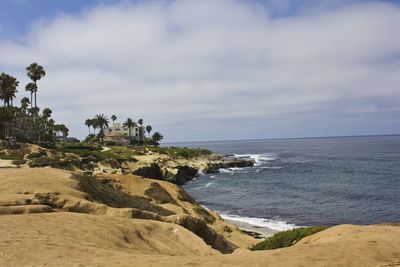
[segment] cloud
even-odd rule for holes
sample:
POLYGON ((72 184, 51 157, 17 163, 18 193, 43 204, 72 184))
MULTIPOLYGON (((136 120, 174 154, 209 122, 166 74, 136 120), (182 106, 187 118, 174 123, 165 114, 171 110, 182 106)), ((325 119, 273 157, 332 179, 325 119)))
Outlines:
POLYGON ((0 66, 26 82, 24 67, 35 60, 44 66, 48 74, 39 84, 38 105, 53 107, 55 117, 70 126, 72 135, 82 137, 87 133, 83 121, 97 113, 116 114, 122 120, 129 116, 135 119, 143 118, 166 136, 167 140, 191 140, 329 135, 333 131, 339 134, 380 133, 400 131, 399 121, 394 119, 399 114, 400 94, 400 8, 395 4, 380 2, 368 2, 316 9, 311 12, 299 12, 290 16, 273 16, 273 9, 258 2, 205 0, 201 1, 142 2, 134 4, 103 5, 72 15, 63 15, 51 20, 38 21, 25 37, 24 42, 0 41, 0 66))

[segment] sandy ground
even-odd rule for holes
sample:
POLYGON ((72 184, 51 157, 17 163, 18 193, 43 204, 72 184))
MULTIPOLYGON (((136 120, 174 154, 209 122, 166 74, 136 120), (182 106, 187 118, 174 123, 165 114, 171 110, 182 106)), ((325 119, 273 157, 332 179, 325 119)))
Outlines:
POLYGON ((252 252, 241 249, 230 255, 221 255, 206 245, 202 240, 183 228, 172 224, 150 221, 60 212, 55 213, 0 216, 0 266, 7 266, 356 266, 400 266, 400 227, 394 226, 358 226, 344 225, 335 227, 304 239, 293 247, 269 251, 252 252))
POLYGON ((11 168, 16 166, 13 163, 12 165, 12 160, 4 160, 0 159, 0 168, 11 168))
MULTIPOLYGON (((222 254, 205 243, 203 239, 186 229, 174 223, 132 218, 135 209, 112 207, 94 200, 98 198, 104 202, 108 201, 97 194, 108 193, 103 189, 92 194, 79 190, 76 179, 71 179, 71 172, 47 168, 36 168, 6 169, 0 169, 0 266, 232 266, 379 266, 383 267, 400 266, 400 227, 396 225, 378 225, 364 226, 342 225, 331 228, 304 239, 291 247, 277 250, 252 252, 242 248, 255 241, 237 231, 223 233, 242 246, 231 254, 222 254)), ((194 215, 195 204, 179 200, 179 187, 165 182, 141 178, 136 176, 106 175, 100 178, 103 183, 111 183, 132 196, 143 197, 150 184, 156 182, 162 187, 176 200, 176 204, 167 203, 158 205, 158 207, 178 212, 185 211, 194 215)), ((227 225, 219 218, 211 227, 222 233, 227 225)), ((148 214, 153 214, 143 209, 141 216, 148 214)), ((184 213, 172 216, 184 216, 184 213)))

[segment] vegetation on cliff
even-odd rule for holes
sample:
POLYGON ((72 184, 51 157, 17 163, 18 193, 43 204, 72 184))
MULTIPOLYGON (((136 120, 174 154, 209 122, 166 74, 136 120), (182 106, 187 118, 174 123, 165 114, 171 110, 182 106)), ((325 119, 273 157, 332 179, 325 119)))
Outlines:
POLYGON ((292 246, 303 238, 324 230, 328 228, 325 226, 313 226, 309 227, 302 227, 276 233, 271 237, 269 237, 253 246, 251 248, 252 251, 261 250, 268 250, 282 248, 292 246))

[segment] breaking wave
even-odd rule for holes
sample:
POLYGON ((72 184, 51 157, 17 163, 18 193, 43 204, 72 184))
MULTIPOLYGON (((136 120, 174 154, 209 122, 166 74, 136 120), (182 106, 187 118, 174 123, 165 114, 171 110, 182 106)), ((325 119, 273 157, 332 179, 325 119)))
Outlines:
POLYGON ((276 219, 255 218, 249 217, 243 217, 235 215, 232 215, 220 214, 223 219, 227 219, 227 220, 245 223, 255 227, 267 228, 278 231, 283 231, 293 229, 299 227, 294 224, 293 224, 283 221, 276 219))

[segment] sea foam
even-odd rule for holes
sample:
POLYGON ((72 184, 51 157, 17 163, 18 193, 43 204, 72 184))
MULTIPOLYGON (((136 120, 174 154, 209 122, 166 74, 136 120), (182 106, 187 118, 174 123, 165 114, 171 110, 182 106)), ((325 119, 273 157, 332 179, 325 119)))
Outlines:
POLYGON ((272 161, 277 159, 272 156, 273 155, 267 154, 235 154, 233 155, 237 158, 249 158, 254 160, 256 166, 261 164, 266 161, 272 161))
POLYGON ((222 218, 227 220, 239 222, 248 224, 255 227, 268 228, 277 231, 283 231, 293 229, 299 227, 294 224, 293 224, 283 221, 275 219, 256 218, 248 217, 243 217, 235 215, 232 215, 220 214, 222 218))

